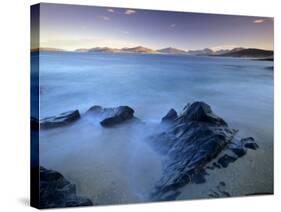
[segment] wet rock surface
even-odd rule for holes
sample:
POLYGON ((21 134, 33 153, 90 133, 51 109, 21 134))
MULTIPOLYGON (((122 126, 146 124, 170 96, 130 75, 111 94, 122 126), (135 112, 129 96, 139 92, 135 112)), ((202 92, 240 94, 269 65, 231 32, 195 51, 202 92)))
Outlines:
POLYGON ((47 117, 43 119, 40 120, 40 128, 43 129, 49 129, 53 128, 66 126, 74 122, 80 118, 80 114, 78 110, 72 110, 74 111, 70 111, 62 113, 56 116, 47 117))
POLYGON ((170 109, 168 113, 163 117, 161 122, 164 123, 172 123, 178 116, 177 112, 172 108, 173 109, 170 109))
MULTIPOLYGON (((104 127, 112 127, 120 124, 129 122, 134 123, 145 124, 141 120, 134 116, 134 111, 131 107, 127 106, 122 106, 110 108, 104 108, 100 106, 96 105, 90 108, 86 113, 86 115, 91 115, 99 120, 101 125, 104 127)), ((80 112, 77 110, 72 110, 74 111, 65 112, 58 115, 44 118, 40 120, 40 129, 51 129, 60 127, 64 127, 69 125, 81 118, 80 112)))
POLYGON ((94 115, 99 116, 101 120, 100 123, 103 127, 111 127, 125 122, 132 119, 136 120, 136 118, 134 116, 134 111, 131 107, 127 106, 121 106, 113 108, 105 108, 96 105, 96 106, 91 107, 87 112, 88 114, 90 113, 94 115))
POLYGON ((49 170, 41 166, 40 169, 40 208, 53 208, 66 207, 85 206, 89 206, 93 205, 92 201, 89 198, 77 196, 76 191, 76 186, 65 179, 63 175, 58 172, 51 170, 49 170))
POLYGON ((154 191, 151 194, 152 199, 156 201, 167 200, 175 200, 180 193, 179 189, 189 183, 205 183, 205 175, 209 175, 206 170, 212 170, 216 168, 224 168, 246 154, 248 147, 254 149, 256 145, 253 138, 240 139, 236 136, 237 130, 231 129, 225 121, 214 113, 209 105, 203 102, 196 102, 186 106, 181 114, 171 122, 169 127, 162 132, 150 137, 150 141, 155 150, 166 156, 162 165, 163 169, 161 179, 156 183, 154 191))

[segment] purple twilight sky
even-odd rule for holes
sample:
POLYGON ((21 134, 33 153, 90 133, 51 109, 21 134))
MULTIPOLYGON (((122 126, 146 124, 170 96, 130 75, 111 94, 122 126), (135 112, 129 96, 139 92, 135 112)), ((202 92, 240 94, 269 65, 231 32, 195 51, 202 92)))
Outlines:
POLYGON ((40 9, 40 47, 46 47, 61 48, 69 50, 73 50, 79 48, 84 48, 101 47, 105 46, 117 48, 138 46, 140 45, 151 48, 158 49, 168 47, 172 47, 190 50, 206 48, 219 49, 227 49, 235 47, 249 47, 273 50, 273 18, 263 17, 223 15, 181 12, 147 10, 88 6, 55 4, 50 4, 42 3, 40 9))

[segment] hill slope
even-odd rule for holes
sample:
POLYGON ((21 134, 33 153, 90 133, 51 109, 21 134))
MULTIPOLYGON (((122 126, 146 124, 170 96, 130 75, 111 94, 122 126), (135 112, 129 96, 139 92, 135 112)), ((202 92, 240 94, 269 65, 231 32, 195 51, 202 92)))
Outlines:
POLYGON ((166 48, 165 48, 157 50, 157 52, 158 52, 166 54, 183 54, 187 53, 187 52, 181 49, 174 48, 170 47, 166 48))
POLYGON ((273 57, 273 51, 268 50, 264 50, 260 49, 248 48, 250 49, 243 49, 235 51, 231 51, 227 53, 221 54, 219 56, 239 57, 245 57, 262 58, 273 57))

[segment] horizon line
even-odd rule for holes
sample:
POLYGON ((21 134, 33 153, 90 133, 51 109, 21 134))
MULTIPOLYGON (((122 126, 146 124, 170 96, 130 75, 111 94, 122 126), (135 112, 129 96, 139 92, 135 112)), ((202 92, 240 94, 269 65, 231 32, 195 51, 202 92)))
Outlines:
POLYGON ((220 51, 223 50, 232 50, 237 48, 250 49, 256 49, 268 51, 274 51, 274 49, 267 49, 255 47, 246 47, 238 46, 231 48, 223 48, 215 49, 211 47, 208 47, 196 49, 184 49, 176 47, 169 46, 161 48, 152 48, 142 45, 135 45, 137 46, 130 47, 126 47, 118 48, 107 46, 96 46, 87 48, 80 47, 82 48, 77 48, 70 50, 70 49, 51 47, 40 47, 30 48, 31 51, 37 51, 41 49, 52 51, 59 51, 74 52, 80 49, 91 50, 89 49, 100 48, 108 48, 113 49, 120 50, 128 48, 128 49, 140 47, 138 48, 146 48, 150 50, 157 51, 170 48, 179 50, 184 51, 188 53, 190 51, 197 51, 204 50, 208 49, 214 52, 220 51))

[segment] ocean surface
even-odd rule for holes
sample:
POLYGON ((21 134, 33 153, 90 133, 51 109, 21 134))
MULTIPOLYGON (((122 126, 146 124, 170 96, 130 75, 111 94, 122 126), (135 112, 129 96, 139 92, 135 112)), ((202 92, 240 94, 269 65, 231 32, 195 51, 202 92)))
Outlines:
POLYGON ((260 147, 257 151, 249 150, 246 156, 238 160, 227 168, 210 172, 205 184, 195 184, 187 185, 181 189, 181 194, 177 199, 205 198, 222 181, 226 183, 225 190, 233 196, 246 195, 256 193, 273 193, 273 73, 273 62, 247 59, 197 56, 132 54, 85 53, 40 52, 40 118, 79 108, 82 118, 76 123, 68 127, 40 131, 40 164, 47 168, 59 171, 69 180, 77 185, 78 194, 87 196, 98 204, 110 204, 144 202, 149 201, 149 194, 152 190, 161 173, 161 156, 154 152, 145 140, 148 135, 153 133, 154 127, 169 110, 173 108, 180 112, 186 104, 195 101, 203 101, 209 104, 215 113, 222 117, 233 128, 238 129, 241 137, 253 136, 260 147), (96 120, 83 114, 93 105, 100 105, 104 107, 115 107, 121 105, 127 105, 135 109, 135 116, 145 121, 147 125, 141 129, 122 127, 110 129, 103 129, 96 120))

